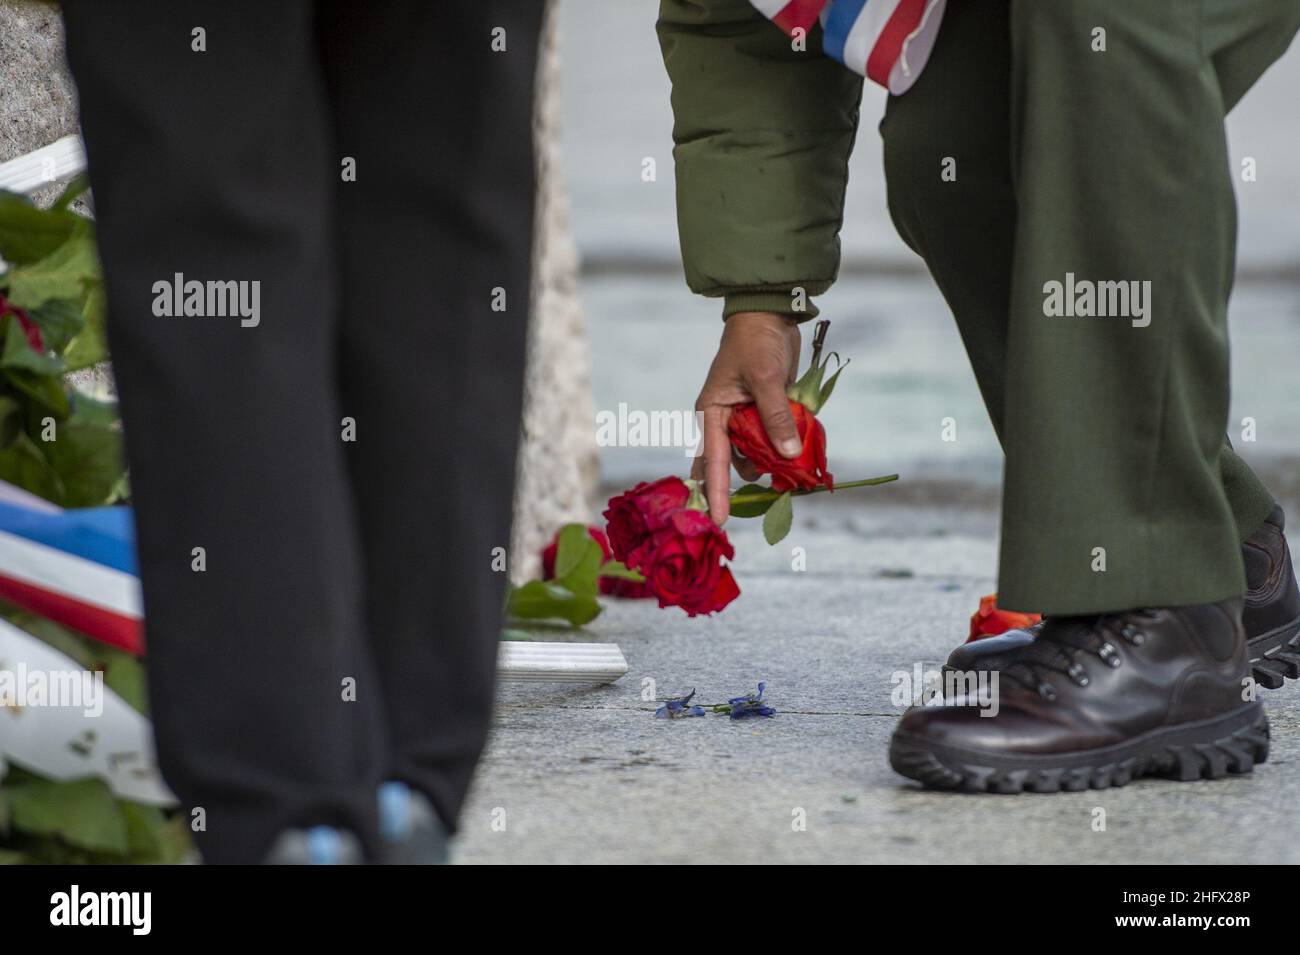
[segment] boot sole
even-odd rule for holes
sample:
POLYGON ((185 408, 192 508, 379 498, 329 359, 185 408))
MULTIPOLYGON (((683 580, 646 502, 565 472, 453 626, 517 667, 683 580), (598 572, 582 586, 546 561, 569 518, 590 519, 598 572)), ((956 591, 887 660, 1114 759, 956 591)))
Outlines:
POLYGON ((934 743, 913 735, 894 733, 888 757, 893 770, 930 788, 978 793, 1045 793, 1118 787, 1142 776, 1158 776, 1185 782, 1251 773, 1256 764, 1268 761, 1269 725, 1261 703, 1254 702, 1226 716, 1154 730, 1127 741, 1104 748, 1047 755, 1004 755, 934 743))
POLYGON ((1257 684, 1267 689, 1280 689, 1287 680, 1300 678, 1300 616, 1281 627, 1247 641, 1252 676, 1257 684))

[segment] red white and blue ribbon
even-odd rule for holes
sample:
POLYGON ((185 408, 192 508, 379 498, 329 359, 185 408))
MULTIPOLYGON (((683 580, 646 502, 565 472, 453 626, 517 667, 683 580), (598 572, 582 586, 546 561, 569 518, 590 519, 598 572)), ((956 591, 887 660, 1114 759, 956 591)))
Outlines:
POLYGON ((142 603, 135 553, 132 510, 126 506, 64 510, 0 482, 0 598, 123 650, 138 654, 143 652, 142 603))
POLYGON ((820 22, 823 32, 823 52, 897 95, 906 91, 919 76, 932 50, 944 10, 945 0, 750 0, 755 7, 790 36, 800 29, 806 34, 816 22, 820 22))

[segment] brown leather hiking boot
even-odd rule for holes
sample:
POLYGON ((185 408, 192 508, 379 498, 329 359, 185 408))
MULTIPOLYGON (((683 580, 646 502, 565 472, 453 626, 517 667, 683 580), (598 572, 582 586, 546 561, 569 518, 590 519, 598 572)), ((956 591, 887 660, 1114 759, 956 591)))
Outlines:
POLYGON ((1268 724, 1261 705, 1246 690, 1248 663, 1240 601, 1082 617, 1055 617, 1044 622, 1036 636, 999 669, 992 704, 984 711, 958 693, 938 704, 911 708, 901 719, 890 744, 890 762, 895 770, 930 787, 981 792, 1048 792, 1120 786, 1141 775, 1155 775, 1187 780, 1248 773, 1268 755, 1268 724))

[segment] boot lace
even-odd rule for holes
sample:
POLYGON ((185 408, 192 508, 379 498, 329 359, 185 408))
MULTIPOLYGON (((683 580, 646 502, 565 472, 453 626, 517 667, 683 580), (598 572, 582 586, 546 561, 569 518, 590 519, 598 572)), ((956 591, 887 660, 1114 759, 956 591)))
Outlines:
POLYGON ((1124 662, 1117 645, 1121 640, 1134 647, 1142 647, 1148 637, 1142 625, 1158 617, 1158 611, 1150 608, 1121 613, 1069 618, 1054 618, 1039 631, 1035 639, 1015 661, 1002 669, 1002 676, 1036 692, 1046 700, 1055 700, 1058 693, 1049 678, 1054 674, 1062 674, 1079 687, 1087 687, 1091 681, 1085 661, 1095 658, 1110 668, 1118 668, 1124 662))

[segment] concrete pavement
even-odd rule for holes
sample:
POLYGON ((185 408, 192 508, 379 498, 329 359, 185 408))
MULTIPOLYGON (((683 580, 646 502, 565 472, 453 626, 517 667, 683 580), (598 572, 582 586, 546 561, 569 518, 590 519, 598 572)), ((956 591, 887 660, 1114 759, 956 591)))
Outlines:
POLYGON ((574 862, 1211 863, 1300 861, 1300 822, 1291 799, 1300 781, 1300 688, 1295 683, 1264 695, 1274 730, 1271 760, 1249 777, 1189 784, 1144 779, 1121 789, 1049 795, 975 796, 924 792, 888 768, 886 744, 900 710, 891 702, 891 673, 938 665, 963 635, 979 596, 992 591, 996 552, 996 518, 988 508, 918 505, 915 490, 899 485, 798 502, 795 530, 775 549, 764 544, 757 520, 730 523, 742 597, 719 616, 693 619, 647 602, 613 601, 584 637, 620 643, 632 671, 610 687, 503 686, 493 738, 463 819, 458 862, 574 862), (705 703, 752 691, 761 679, 780 715, 772 719, 734 722, 721 715, 672 721, 652 719, 654 703, 641 700, 644 681, 653 681, 652 698, 696 689, 705 703), (807 570, 791 570, 793 547, 804 547, 807 570))

